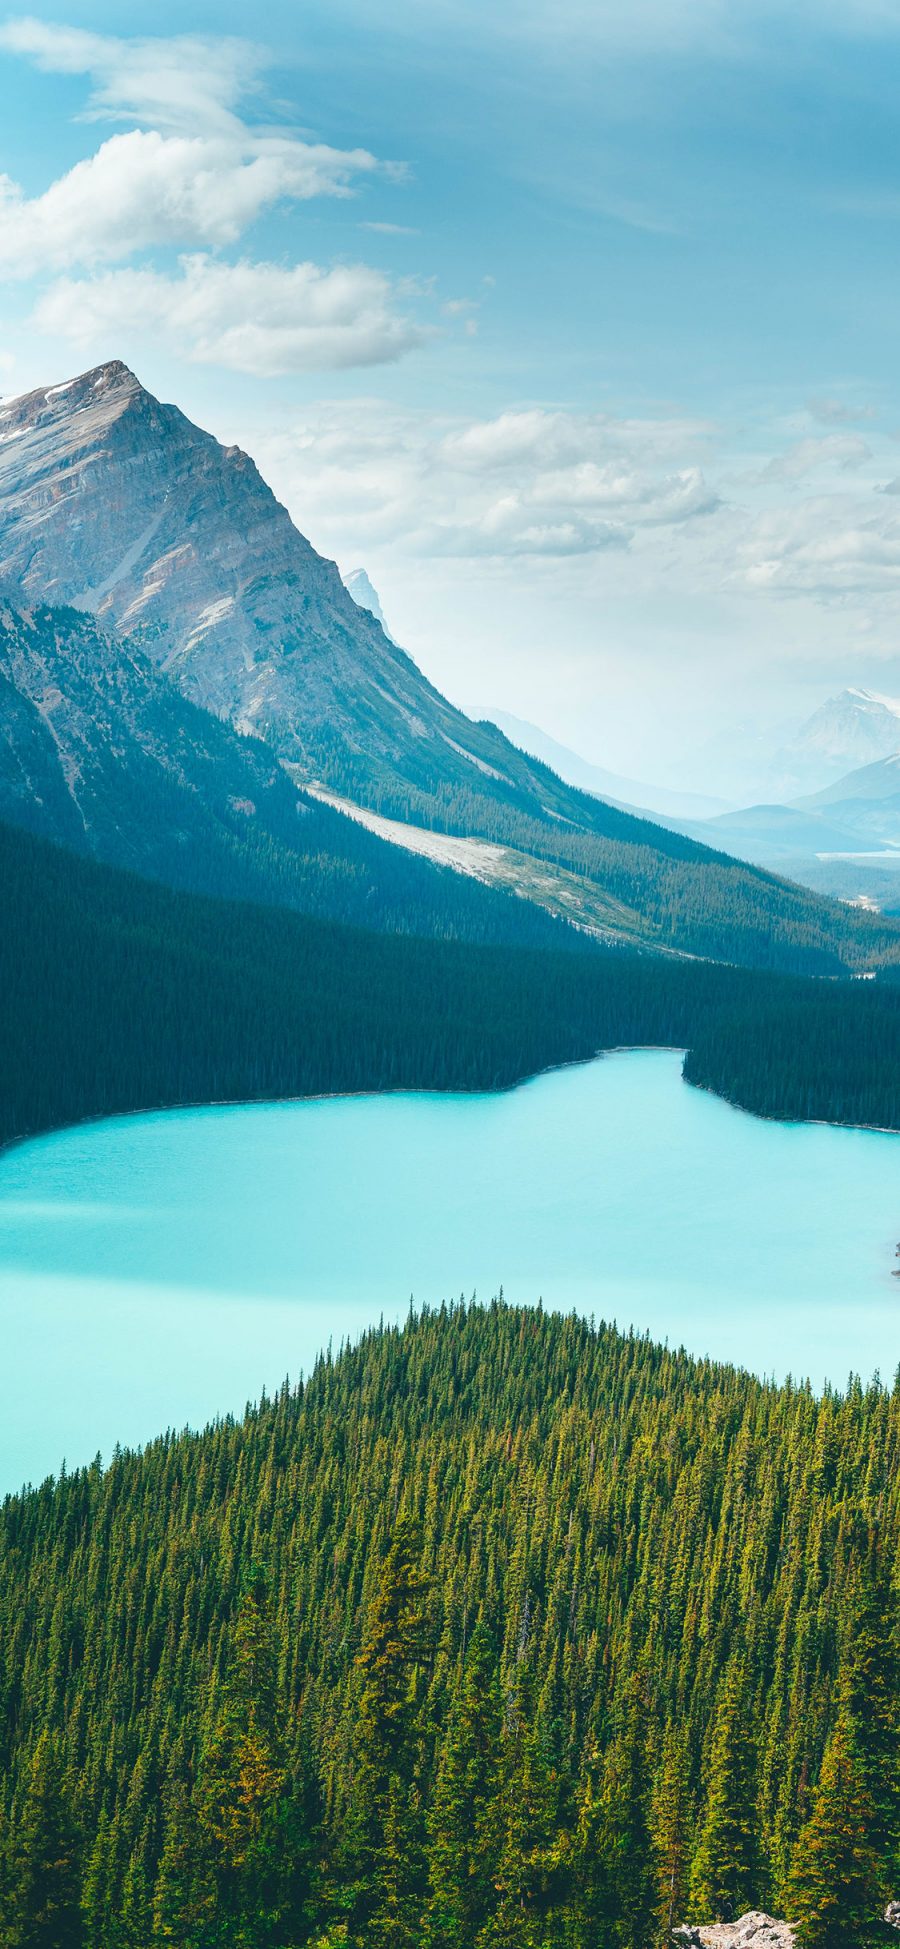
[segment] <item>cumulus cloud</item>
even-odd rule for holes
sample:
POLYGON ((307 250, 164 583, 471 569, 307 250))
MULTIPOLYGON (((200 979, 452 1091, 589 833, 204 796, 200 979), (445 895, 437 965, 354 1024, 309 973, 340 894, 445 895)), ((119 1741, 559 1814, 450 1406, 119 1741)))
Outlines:
POLYGON ((883 503, 872 509, 872 502, 844 496, 817 496, 787 509, 769 510, 750 523, 738 545, 734 583, 752 592, 790 596, 810 596, 823 602, 896 593, 900 587, 900 514, 883 503))
POLYGON ((352 411, 335 404, 300 425, 258 441, 263 461, 302 522, 311 520, 335 549, 392 543, 430 557, 561 558, 627 550, 641 529, 683 526, 719 505, 696 461, 672 472, 670 447, 701 444, 706 431, 677 422, 616 420, 610 416, 550 412, 538 408, 507 412, 492 420, 437 422, 421 414, 393 412, 372 402, 356 402, 352 411))
POLYGON ((265 376, 308 370, 372 365, 394 361, 429 337, 427 329, 396 308, 394 289, 383 274, 364 266, 343 266, 325 271, 311 262, 288 267, 254 262, 225 263, 199 255, 183 258, 176 274, 146 268, 114 270, 91 278, 59 280, 41 297, 34 318, 38 326, 88 349, 102 343, 124 344, 149 335, 190 361, 265 376))
POLYGON ((397 164, 380 162, 365 148, 339 149, 288 129, 252 125, 241 111, 259 94, 266 55, 251 43, 225 37, 118 38, 47 24, 26 16, 0 26, 0 52, 22 56, 45 71, 84 75, 91 85, 86 117, 137 124, 111 137, 41 193, 30 197, 8 176, 0 175, 0 275, 27 279, 44 272, 118 262, 156 247, 232 246, 265 210, 277 203, 352 195, 360 180, 379 172, 394 179, 403 173, 397 164))
POLYGON ((375 159, 365 151, 344 152, 277 136, 257 138, 164 136, 157 131, 134 130, 109 138, 94 155, 81 162, 38 197, 27 198, 8 177, 0 176, 0 272, 9 277, 29 278, 42 271, 121 260, 153 246, 198 243, 220 246, 234 243, 263 210, 280 199, 303 200, 322 195, 347 195, 353 176, 376 169, 375 159))
POLYGON ((45 290, 33 314, 39 327, 85 346, 129 344, 151 332, 191 360, 264 375, 391 361, 423 342, 429 333, 409 316, 388 278, 364 266, 230 262, 208 255, 234 247, 263 212, 278 203, 351 195, 362 177, 398 171, 363 149, 338 149, 287 129, 252 126, 245 118, 247 102, 259 96, 266 55, 249 42, 221 37, 120 38, 55 26, 27 17, 0 26, 0 51, 26 58, 42 70, 85 76, 91 86, 86 117, 139 124, 111 135, 97 149, 38 195, 28 197, 8 176, 0 176, 0 277, 26 279, 86 269, 92 277, 62 277, 45 290), (126 262, 159 248, 184 252, 177 272, 126 262))

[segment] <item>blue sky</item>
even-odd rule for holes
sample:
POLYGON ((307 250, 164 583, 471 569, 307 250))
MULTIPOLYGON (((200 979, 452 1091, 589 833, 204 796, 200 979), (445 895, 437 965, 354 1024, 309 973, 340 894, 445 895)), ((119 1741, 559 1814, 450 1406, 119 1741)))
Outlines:
POLYGON ((268 6, 255 34, 244 5, 142 6, 134 1, 8 16, 0 40, 0 387, 15 393, 116 355, 219 435, 248 447, 312 540, 346 567, 366 564, 396 634, 459 702, 506 706, 611 765, 715 786, 719 752, 741 723, 777 739, 784 724, 848 681, 900 694, 900 406, 897 351, 900 208, 900 0, 760 6, 752 0, 539 1, 268 6))

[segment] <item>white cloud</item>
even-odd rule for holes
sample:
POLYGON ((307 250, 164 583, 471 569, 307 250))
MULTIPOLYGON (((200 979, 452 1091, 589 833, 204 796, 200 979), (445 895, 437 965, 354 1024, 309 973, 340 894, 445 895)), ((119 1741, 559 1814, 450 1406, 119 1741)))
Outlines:
POLYGON ((443 422, 412 412, 404 414, 372 402, 356 402, 352 409, 331 405, 286 433, 257 440, 263 462, 298 516, 339 553, 392 543, 424 557, 564 558, 626 550, 640 529, 678 526, 714 509, 717 503, 696 461, 673 473, 669 464, 673 442, 683 450, 703 444, 707 430, 675 422, 642 422, 531 409, 509 412, 491 421, 443 422))
POLYGON ((38 197, 27 199, 9 178, 0 176, 0 271, 8 277, 29 278, 42 271, 121 260, 153 246, 199 243, 221 246, 235 242, 263 209, 280 199, 305 200, 319 195, 347 195, 353 175, 376 169, 375 159, 364 151, 343 152, 282 137, 242 138, 164 136, 155 130, 116 134, 38 197))
POLYGON ((790 445, 780 454, 768 462, 757 478, 761 481, 792 483, 803 479, 815 472, 831 469, 844 472, 858 468, 871 457, 871 450, 862 436, 833 434, 805 438, 790 445))
POLYGON ((62 278, 45 290, 33 314, 40 328, 88 348, 138 344, 150 333, 189 360, 267 375, 319 368, 365 365, 394 360, 430 336, 402 307, 396 290, 382 273, 363 266, 229 262, 207 255, 234 247, 263 212, 278 203, 351 195, 359 180, 377 171, 397 176, 397 165, 380 163, 365 149, 340 150, 289 130, 252 126, 243 118, 248 100, 258 94, 266 56, 251 43, 222 37, 117 38, 22 18, 0 27, 0 51, 22 56, 43 70, 85 76, 92 86, 86 116, 140 124, 116 133, 39 195, 28 197, 8 176, 0 176, 0 277, 26 279, 79 269, 94 271, 92 278, 62 278), (126 270, 127 260, 158 248, 186 252, 176 273, 148 264, 126 270))
POLYGON ((750 591, 789 596, 809 596, 823 602, 896 593, 900 588, 900 515, 889 505, 847 496, 814 497, 787 508, 767 511, 749 524, 738 544, 735 583, 750 591))
POLYGON ((176 275, 147 268, 115 270, 87 279, 61 279, 46 292, 36 308, 35 321, 40 329, 66 338, 89 351, 105 344, 125 346, 149 337, 190 361, 264 376, 328 368, 335 369, 391 362, 427 340, 429 330, 396 309, 390 280, 366 266, 344 266, 325 271, 311 262, 290 267, 254 262, 222 263, 201 255, 184 258, 176 275))
POLYGON ((0 26, 0 49, 23 56, 44 72, 84 75, 93 83, 87 117, 131 121, 181 133, 212 132, 227 133, 241 127, 235 112, 240 102, 255 90, 267 60, 264 51, 246 40, 217 36, 138 37, 123 39, 20 16, 0 26))

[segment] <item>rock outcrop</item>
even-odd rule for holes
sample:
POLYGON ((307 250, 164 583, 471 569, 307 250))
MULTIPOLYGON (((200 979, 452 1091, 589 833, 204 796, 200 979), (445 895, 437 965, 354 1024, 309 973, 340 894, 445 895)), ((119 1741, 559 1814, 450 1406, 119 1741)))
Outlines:
POLYGON ((795 1949, 795 1933, 790 1924, 759 1911, 749 1911, 736 1921, 701 1925, 686 1925, 677 1931, 675 1939, 681 1949, 795 1949))

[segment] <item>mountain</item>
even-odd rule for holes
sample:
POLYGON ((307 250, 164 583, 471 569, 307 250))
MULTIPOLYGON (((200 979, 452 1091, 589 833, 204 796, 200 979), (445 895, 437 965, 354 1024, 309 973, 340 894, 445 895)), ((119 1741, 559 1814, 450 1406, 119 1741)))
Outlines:
POLYGON ((821 704, 774 756, 764 778, 766 797, 790 802, 805 794, 816 794, 848 771, 900 751, 900 701, 852 685, 821 704))
POLYGON ((444 785, 485 781, 508 797, 524 794, 539 814, 547 795, 498 732, 473 725, 445 701, 344 586, 335 564, 322 558, 298 531, 247 455, 195 427, 176 407, 156 401, 123 364, 113 362, 59 386, 33 392, 0 408, 0 575, 33 600, 70 604, 89 612, 111 632, 137 643, 192 701, 231 719, 239 730, 264 736, 304 779, 316 779, 372 800, 412 785, 432 797, 444 785))
POLYGON ((551 737, 533 724, 502 710, 489 709, 472 713, 472 717, 485 718, 494 723, 514 745, 542 761, 566 781, 579 789, 610 800, 622 808, 642 814, 663 814, 678 818, 710 818, 727 809, 727 801, 693 793, 646 784, 594 764, 551 737))
POLYGON ((816 855, 820 853, 854 851, 859 843, 852 826, 841 818, 843 807, 818 810, 811 801, 808 808, 801 805, 758 804, 708 820, 679 822, 679 828, 711 846, 724 848, 747 860, 767 863, 816 855))
POLYGON ((759 804, 703 821, 679 821, 677 828, 711 846, 722 846, 748 861, 781 868, 803 883, 830 888, 844 898, 855 897, 895 911, 900 893, 900 879, 892 878, 891 861, 900 869, 900 752, 843 775, 826 788, 788 804, 759 804), (877 864, 883 855, 888 864, 888 874, 877 864))
POLYGON ((858 804, 886 805, 892 801, 900 802, 900 750, 890 755, 859 768, 842 777, 823 790, 796 803, 810 807, 847 807, 858 804))
POLYGON ((344 584, 358 606, 370 613, 381 626, 386 635, 390 636, 385 619, 379 597, 365 569, 357 568, 343 575, 344 584))
POLYGON ((112 865, 128 868, 189 891, 270 902, 324 917, 379 929, 529 946, 585 945, 582 939, 531 904, 397 849, 296 787, 269 747, 186 700, 128 639, 117 643, 80 611, 39 607, 25 614, 0 600, 0 817, 112 865))
POLYGON ((20 606, 71 604, 132 655, 139 653, 188 699, 267 743, 297 782, 321 789, 358 817, 389 815, 423 851, 439 832, 473 839, 463 865, 591 929, 652 948, 810 973, 829 973, 894 958, 900 937, 892 925, 880 926, 568 785, 550 767, 518 750, 491 724, 474 724, 449 704, 347 591, 334 564, 321 558, 295 527, 246 455, 194 427, 177 408, 158 403, 122 364, 114 362, 66 383, 7 402, 0 411, 0 575, 20 606))

